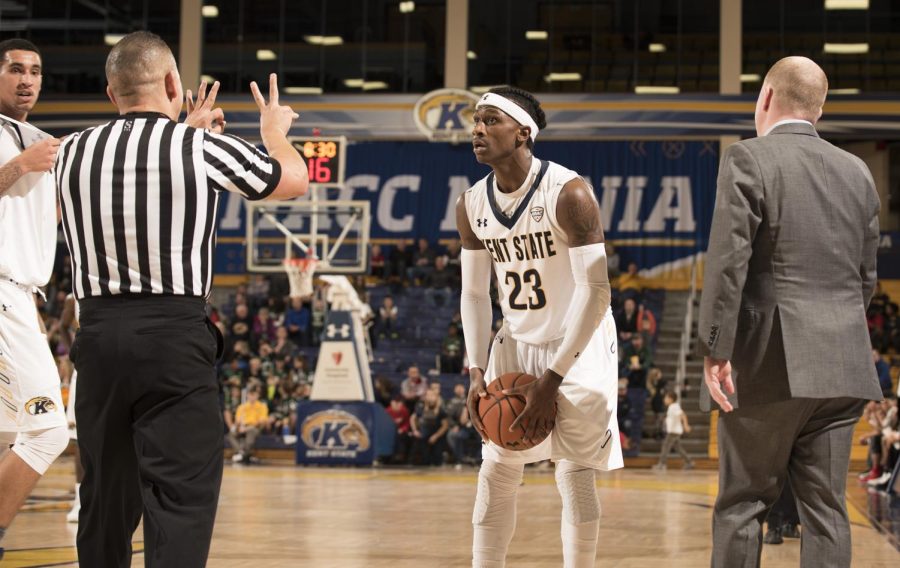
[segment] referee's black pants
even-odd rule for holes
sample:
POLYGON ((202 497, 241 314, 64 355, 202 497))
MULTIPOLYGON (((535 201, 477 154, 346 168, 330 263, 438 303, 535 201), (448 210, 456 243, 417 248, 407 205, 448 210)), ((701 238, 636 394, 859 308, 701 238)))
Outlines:
POLYGON ((215 327, 205 318, 205 302, 199 298, 124 296, 81 301, 80 331, 70 354, 78 372, 78 388, 75 407, 79 447, 85 474, 81 487, 81 508, 77 538, 79 565, 94 568, 131 567, 132 536, 143 514, 145 566, 190 568, 206 566, 223 470, 223 425, 214 366, 220 344, 215 327))

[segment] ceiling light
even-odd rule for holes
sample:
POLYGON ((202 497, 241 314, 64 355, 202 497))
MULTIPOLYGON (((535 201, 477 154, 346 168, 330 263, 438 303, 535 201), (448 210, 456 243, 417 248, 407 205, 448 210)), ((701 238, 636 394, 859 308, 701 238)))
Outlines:
POLYGON ((320 87, 310 87, 288 86, 283 89, 286 94, 303 95, 319 95, 323 94, 323 89, 320 87))
POLYGON ((201 76, 201 82, 205 82, 209 85, 211 85, 216 82, 216 80, 213 76, 205 74, 201 76))
POLYGON ((650 43, 649 46, 649 52, 654 53, 659 53, 666 52, 667 49, 665 44, 657 43, 650 43))
POLYGON ((582 77, 581 73, 573 72, 567 73, 550 73, 544 76, 544 80, 549 83, 553 82, 566 81, 581 81, 582 77))
POLYGON ((475 60, 477 59, 477 55, 476 52, 470 50, 468 51, 467 52, 467 59, 470 60, 475 60))
POLYGON ((203 5, 201 11, 202 16, 206 18, 215 18, 219 16, 219 8, 215 5, 203 5))
POLYGON ((271 50, 267 49, 261 49, 256 51, 256 55, 257 59, 261 61, 265 61, 276 60, 277 56, 275 52, 271 50))
POLYGON ((360 78, 352 78, 350 79, 344 79, 343 83, 346 87, 353 88, 360 88, 363 86, 364 80, 360 78))
POLYGON ((482 94, 487 92, 494 88, 495 88, 501 85, 490 85, 486 86, 470 86, 469 89, 472 93, 478 94, 482 94))
POLYGON ((412 13, 415 9, 415 1, 401 1, 399 4, 399 11, 402 13, 412 13))
POLYGON ((304 35, 303 37, 306 42, 313 45, 331 46, 340 45, 344 43, 341 36, 332 36, 310 35, 304 35))
POLYGON ((635 94, 680 94, 680 89, 676 86, 635 86, 635 94))
POLYGON ((864 54, 869 52, 869 43, 824 43, 824 52, 834 54, 864 54))
POLYGON ((526 39, 531 40, 547 40, 549 35, 547 31, 543 30, 527 30, 525 36, 526 34, 526 39))
POLYGON ((386 82, 382 81, 367 81, 363 83, 362 88, 363 91, 365 91, 386 89, 390 86, 386 82))
POLYGON ((104 39, 106 45, 111 46, 116 45, 119 41, 125 37, 125 34, 105 34, 104 39))
POLYGON ((740 74, 740 80, 742 83, 757 82, 761 80, 761 75, 753 73, 755 74, 740 74))
POLYGON ((838 88, 834 89, 827 90, 829 95, 855 95, 860 94, 860 88, 838 88))
POLYGON ((869 8, 869 0, 825 0, 825 10, 864 10, 869 8))

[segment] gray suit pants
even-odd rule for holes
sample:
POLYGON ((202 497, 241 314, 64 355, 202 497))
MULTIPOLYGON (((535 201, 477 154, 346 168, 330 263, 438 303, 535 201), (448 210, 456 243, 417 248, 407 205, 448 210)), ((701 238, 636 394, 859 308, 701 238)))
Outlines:
POLYGON ((759 566, 763 541, 762 526, 768 511, 779 497, 785 481, 789 476, 796 498, 802 527, 801 550, 801 568, 849 567, 851 558, 850 528, 845 503, 845 492, 853 430, 861 415, 866 401, 852 398, 828 399, 796 399, 764 405, 740 407, 728 414, 720 413, 718 425, 719 471, 719 491, 713 515, 713 552, 711 565, 715 568, 746 568, 759 566))

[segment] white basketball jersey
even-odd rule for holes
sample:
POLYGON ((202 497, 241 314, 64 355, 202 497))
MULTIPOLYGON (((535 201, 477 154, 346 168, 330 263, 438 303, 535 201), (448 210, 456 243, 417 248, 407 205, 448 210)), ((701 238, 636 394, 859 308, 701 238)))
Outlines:
MULTIPOLYGON (((32 172, 24 175, 9 188, 0 198, 0 277, 10 278, 21 284, 31 286, 43 286, 48 282, 51 275, 56 252, 57 234, 56 189, 53 176, 47 172, 32 172)), ((21 153, 19 136, 8 126, 0 127, 0 165, 6 164, 21 153)))
POLYGON ((555 163, 533 159, 531 169, 522 187, 512 193, 504 194, 497 189, 493 172, 466 191, 465 203, 471 228, 490 253, 500 290, 502 310, 510 331, 517 341, 532 344, 541 344, 563 337, 566 325, 565 319, 575 288, 571 269, 567 236, 557 222, 556 209, 559 193, 566 183, 580 175, 555 163))

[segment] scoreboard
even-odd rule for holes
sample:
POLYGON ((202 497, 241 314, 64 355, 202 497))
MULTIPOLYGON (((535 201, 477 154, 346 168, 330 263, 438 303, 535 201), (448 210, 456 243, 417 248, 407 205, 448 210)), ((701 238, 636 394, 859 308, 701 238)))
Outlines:
POLYGON ((310 137, 291 137, 290 141, 306 162, 309 174, 309 183, 323 186, 343 186, 344 180, 346 137, 318 137, 312 136, 310 137))

